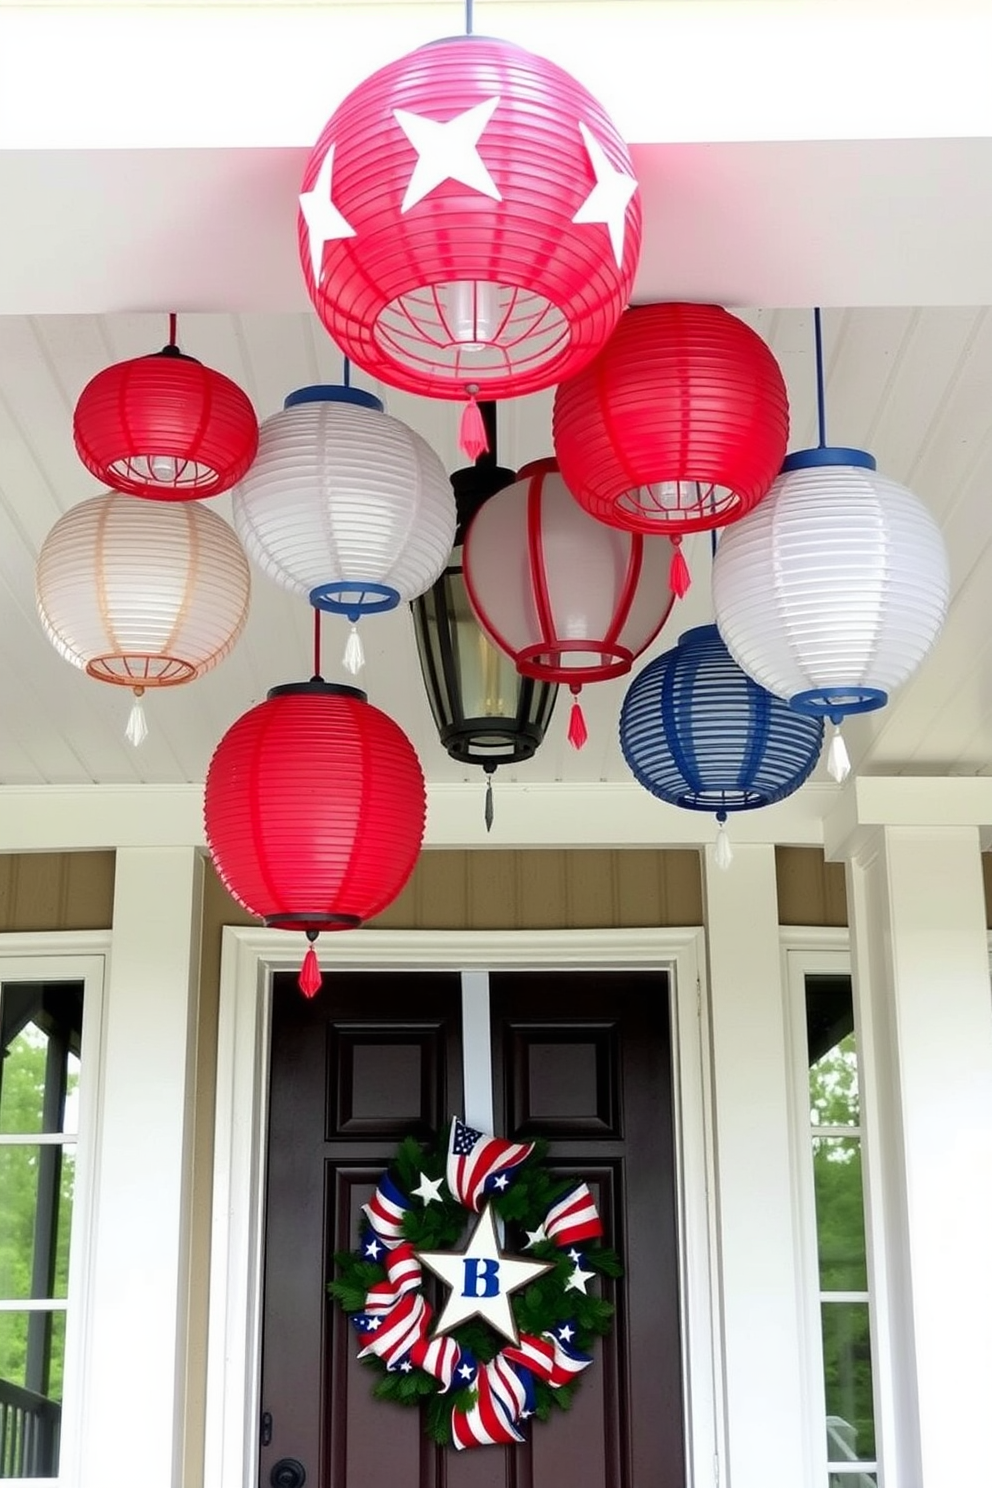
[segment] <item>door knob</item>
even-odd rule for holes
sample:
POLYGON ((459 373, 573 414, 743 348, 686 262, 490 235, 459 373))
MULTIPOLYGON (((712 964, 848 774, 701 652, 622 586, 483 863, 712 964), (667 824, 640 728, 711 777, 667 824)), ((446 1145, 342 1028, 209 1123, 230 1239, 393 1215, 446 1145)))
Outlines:
POLYGON ((270 1472, 270 1483, 273 1488, 302 1488, 306 1481, 306 1471, 303 1465, 299 1460, 292 1458, 282 1458, 275 1463, 270 1472))

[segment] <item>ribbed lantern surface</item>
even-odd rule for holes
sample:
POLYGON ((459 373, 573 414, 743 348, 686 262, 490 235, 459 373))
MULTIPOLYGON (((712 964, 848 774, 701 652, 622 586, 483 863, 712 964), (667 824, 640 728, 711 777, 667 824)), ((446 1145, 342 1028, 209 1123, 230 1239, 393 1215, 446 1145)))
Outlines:
POLYGON ((524 467, 516 484, 490 498, 469 525, 463 552, 465 582, 475 614, 494 642, 511 656, 522 674, 551 681, 579 684, 622 675, 659 632, 674 601, 668 584, 671 544, 606 527, 589 516, 573 501, 552 459, 524 467))
POLYGON ((84 388, 75 407, 73 430, 77 452, 86 467, 101 481, 116 490, 156 500, 182 501, 212 496, 230 488, 250 467, 258 442, 258 423, 249 398, 232 380, 169 345, 159 353, 120 362, 102 370, 84 388))
POLYGON ((537 391, 578 370, 602 346, 629 299, 640 248, 641 211, 628 149, 601 105, 561 67, 508 43, 474 35, 436 41, 386 66, 361 83, 338 107, 319 138, 304 172, 298 240, 307 287, 319 317, 339 347, 361 367, 389 384, 437 398, 463 398, 471 388, 487 399, 537 391))
POLYGON ((739 319, 718 306, 663 302, 626 310, 609 341, 591 364, 557 388, 553 414, 554 447, 564 481, 580 504, 601 521, 640 532, 679 535, 735 522, 763 498, 780 468, 786 451, 789 424, 787 393, 780 368, 766 343, 739 319))
POLYGON ((441 462, 427 443, 405 424, 385 414, 378 399, 355 388, 321 386, 302 389, 288 397, 283 410, 262 422, 257 459, 232 496, 234 525, 250 557, 268 577, 323 609, 352 616, 389 609, 426 591, 443 570, 454 540, 456 517, 453 493, 441 462))
POLYGON ((272 689, 265 700, 238 719, 217 745, 206 778, 204 813, 206 837, 213 863, 230 895, 273 928, 318 931, 350 928, 382 911, 404 887, 419 854, 425 825, 426 795, 423 774, 413 746, 395 722, 368 702, 362 691, 317 680, 272 689))
POLYGON ((234 532, 220 516, 198 503, 142 503, 123 493, 109 492, 78 504, 60 518, 43 542, 36 568, 36 598, 44 631, 63 658, 99 680, 134 687, 160 687, 189 682, 212 668, 228 654, 241 634, 247 615, 250 587, 249 565, 234 532))
POLYGON ((717 550, 713 574, 713 598, 719 631, 738 663, 757 681, 798 708, 832 717, 877 708, 919 666, 941 631, 949 596, 948 560, 941 532, 925 505, 908 489, 876 472, 872 458, 860 451, 826 448, 791 455, 767 498, 748 517, 725 532, 717 550))
POLYGON ((676 647, 648 663, 630 684, 620 714, 620 741, 623 755, 639 784, 656 796, 678 807, 722 814, 767 806, 795 792, 814 771, 823 740, 823 721, 795 713, 787 704, 749 678, 734 661, 713 624, 684 632, 676 647))

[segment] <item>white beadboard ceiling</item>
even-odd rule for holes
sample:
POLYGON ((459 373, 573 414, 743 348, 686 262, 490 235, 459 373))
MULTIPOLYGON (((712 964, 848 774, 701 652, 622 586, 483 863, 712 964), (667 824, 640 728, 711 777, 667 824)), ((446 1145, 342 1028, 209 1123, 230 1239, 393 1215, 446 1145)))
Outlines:
MULTIPOLYGON (((292 213, 305 147, 297 117, 281 133, 197 141, 135 136, 126 91, 136 85, 123 74, 118 149, 96 148, 106 115, 79 116, 78 96, 35 70, 35 115, 17 118, 0 101, 0 186, 8 203, 0 242, 0 785, 199 782, 224 728, 275 684, 309 675, 311 615, 307 606, 254 574, 250 623, 229 660, 198 683, 147 695, 148 741, 138 751, 123 740, 130 695, 90 680, 61 661, 42 634, 33 603, 34 564, 41 542, 59 514, 99 489, 75 456, 71 437, 72 406, 86 381, 108 362, 158 349, 166 338, 165 310, 179 310, 182 348, 236 379, 264 419, 298 385, 340 378, 341 358, 304 304, 292 213)), ((930 507, 947 537, 954 595, 944 635, 916 678, 881 713, 850 722, 847 731, 855 766, 863 774, 992 774, 992 119, 976 125, 974 138, 942 138, 941 124, 922 120, 915 140, 906 117, 888 140, 881 122, 861 144, 825 122, 792 139, 786 120, 755 118, 753 101, 742 97, 740 133, 713 142, 697 120, 673 132, 659 97, 653 130, 643 126, 646 104, 640 99, 635 156, 645 198, 646 238, 635 298, 691 297, 733 306, 766 338, 782 365, 792 401, 792 448, 814 441, 812 327, 809 309, 773 307, 818 301, 824 305, 828 430, 831 442, 870 448, 882 471, 912 487, 930 507)), ((417 746, 431 782, 480 781, 450 761, 436 740, 418 670, 408 610, 362 622, 368 664, 360 682, 417 746)), ((189 7, 37 7, 31 16, 0 4, 0 85, 55 23, 72 55, 153 13, 162 45, 197 22, 189 7)), ((588 687, 583 694, 590 741, 580 753, 566 744, 567 699, 534 761, 504 773, 533 783, 619 781, 630 779, 620 755, 615 725, 626 681, 588 687)), ((409 42, 450 31, 454 6, 249 6, 267 24, 332 27, 336 17, 354 42, 347 64, 361 76, 380 60, 382 23, 403 12, 394 35, 409 42)), ((638 56, 638 27, 676 19, 687 47, 695 36, 686 13, 706 11, 729 29, 747 13, 766 27, 769 11, 825 21, 834 14, 839 47, 854 15, 874 7, 619 3, 609 9, 638 56)), ((499 406, 499 458, 510 466, 550 452, 550 394, 499 406)), ((451 470, 461 463, 455 442, 458 409, 378 388, 390 411, 424 434, 451 470)), ((590 68, 607 7, 594 4, 476 5, 524 25, 553 15, 573 49, 585 26, 590 68)), ((694 581, 650 655, 710 618, 708 536, 687 543, 694 581)), ((215 75, 215 107, 229 129, 236 86, 252 94, 251 47, 259 28, 246 32, 245 80, 215 75)), ((228 48, 240 6, 209 7, 199 46, 228 48)), ((324 625, 325 676, 343 675, 337 666, 346 624, 328 616, 324 625)), ((322 122, 340 96, 339 82, 312 107, 322 122)), ((292 90, 273 60, 276 93, 292 90)), ((283 32, 264 31, 270 55, 283 32)))

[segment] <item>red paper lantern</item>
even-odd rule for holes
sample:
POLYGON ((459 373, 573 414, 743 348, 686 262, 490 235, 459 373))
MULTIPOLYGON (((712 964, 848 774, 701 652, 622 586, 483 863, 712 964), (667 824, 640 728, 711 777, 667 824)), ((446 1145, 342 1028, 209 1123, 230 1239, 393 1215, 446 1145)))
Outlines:
POLYGON ((578 371, 603 345, 629 299, 640 247, 641 213, 629 153, 611 120, 589 92, 558 66, 503 41, 465 35, 428 45, 378 71, 355 89, 335 111, 310 156, 300 197, 299 246, 307 287, 320 319, 343 352, 371 375, 394 386, 436 398, 497 398, 534 392, 578 371))
POLYGON ((188 500, 213 496, 230 488, 248 471, 258 447, 258 422, 249 398, 231 379, 181 352, 174 342, 174 326, 171 342, 158 353, 117 363, 101 371, 85 386, 76 405, 73 428, 76 449, 83 463, 100 481, 118 491, 154 500, 188 500))
MULTIPOLYGON (((512 657, 522 675, 567 684, 577 696, 582 684, 624 675, 658 633, 674 603, 667 579, 672 547, 667 540, 652 541, 596 522, 577 505, 567 491, 554 460, 544 459, 523 467, 516 483, 490 498, 471 521, 463 548, 463 577, 475 615, 495 644, 512 657)), ((573 705, 568 738, 578 748, 586 738, 580 709, 573 705)))
POLYGON ((553 439, 563 478, 580 504, 599 520, 627 530, 680 537, 686 533, 723 526, 744 516, 765 496, 784 459, 788 437, 788 400, 782 372, 766 343, 739 319, 718 306, 666 303, 626 310, 610 340, 592 363, 557 389, 553 414, 553 439))
MULTIPOLYGON (((320 931, 351 929, 384 910, 405 886, 420 852, 425 823, 427 789, 414 747, 396 723, 368 702, 364 691, 315 679, 273 688, 262 702, 236 721, 217 745, 207 773, 204 808, 206 840, 218 874, 232 898, 273 928, 304 930, 312 941, 320 931)), ((313 993, 321 982, 312 946, 303 970, 302 990, 313 993)))

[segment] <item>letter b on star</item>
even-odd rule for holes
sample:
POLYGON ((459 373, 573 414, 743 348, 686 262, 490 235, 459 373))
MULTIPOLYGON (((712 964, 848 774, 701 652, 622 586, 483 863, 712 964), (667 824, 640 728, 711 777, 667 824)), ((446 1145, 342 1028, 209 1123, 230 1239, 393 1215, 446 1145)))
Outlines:
POLYGON ((476 1298, 497 1296, 500 1291, 498 1259, 491 1257, 463 1257, 464 1271, 463 1296, 476 1298))

